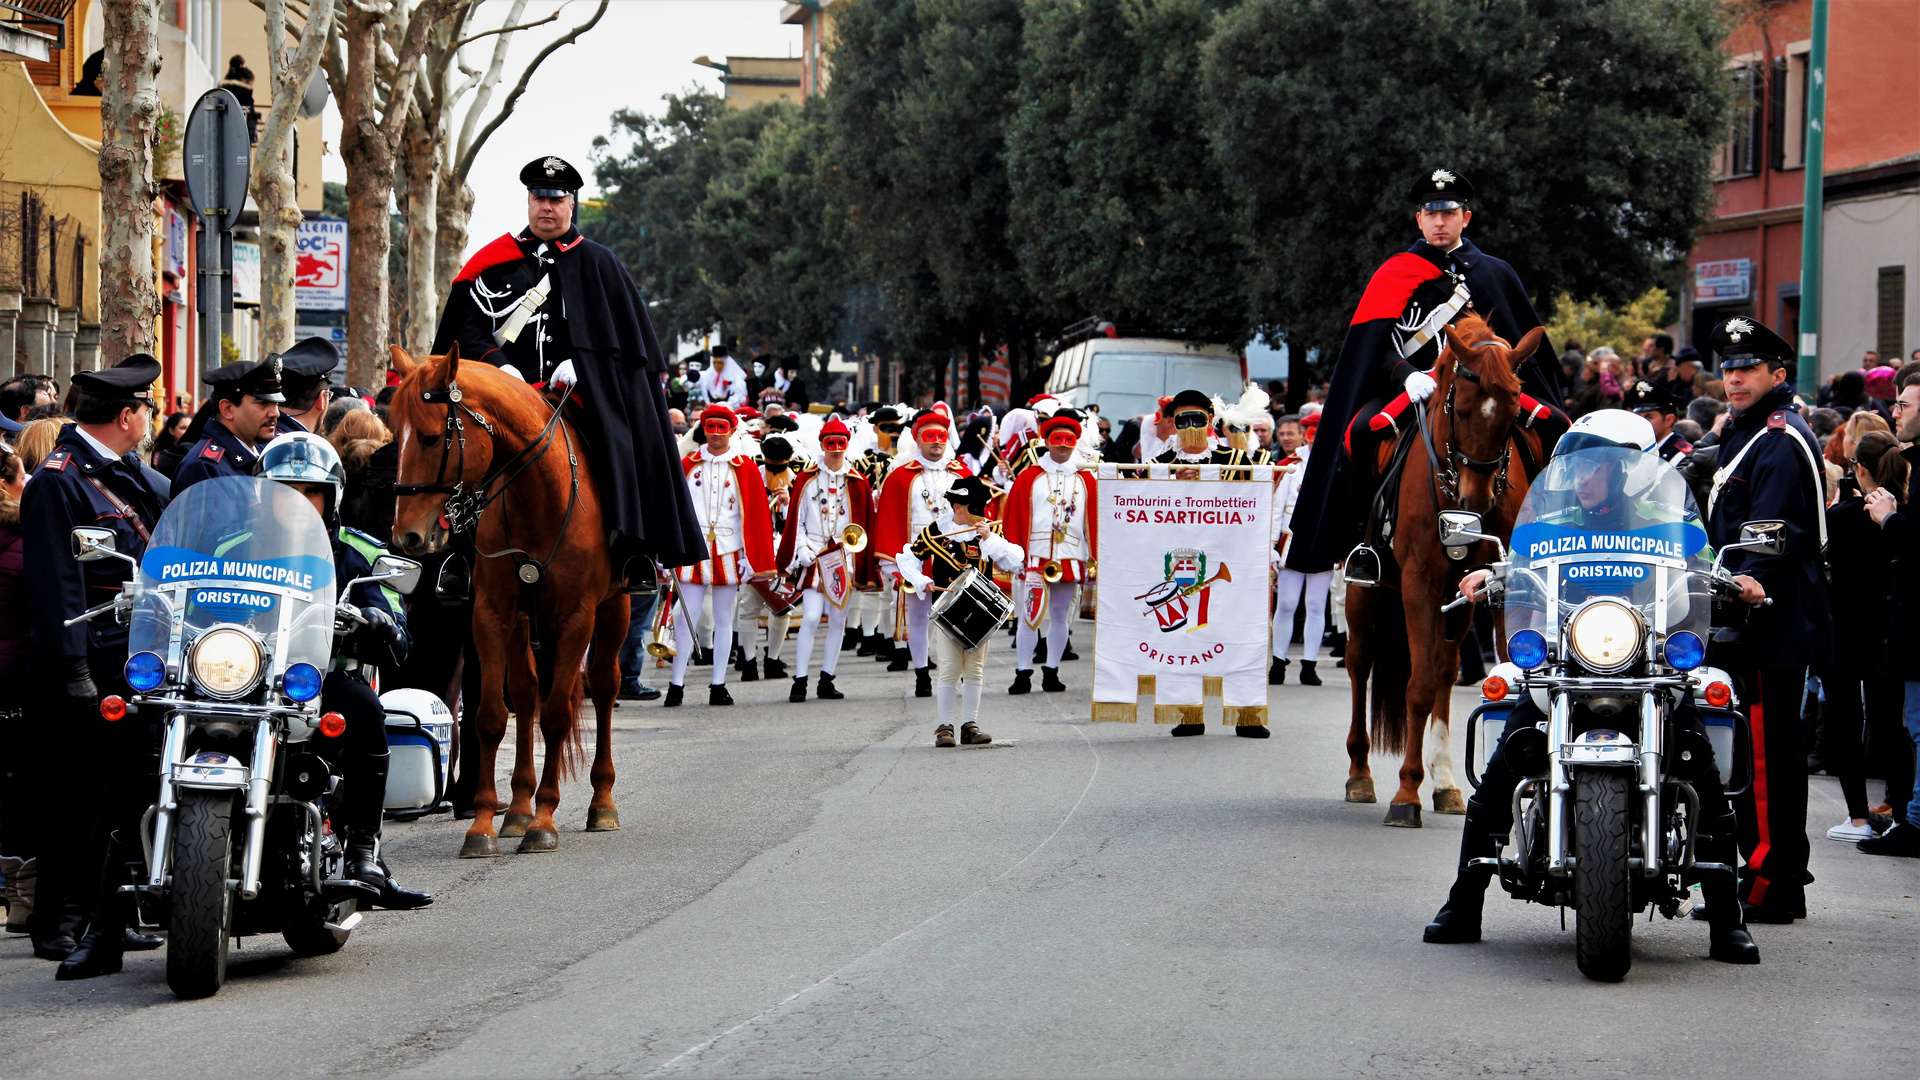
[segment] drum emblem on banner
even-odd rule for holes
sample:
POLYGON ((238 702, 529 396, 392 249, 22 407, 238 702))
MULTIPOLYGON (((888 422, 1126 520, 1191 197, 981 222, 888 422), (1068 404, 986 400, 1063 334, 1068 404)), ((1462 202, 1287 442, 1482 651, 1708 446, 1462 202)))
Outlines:
POLYGON ((821 555, 816 564, 820 574, 822 592, 836 608, 844 608, 851 590, 851 583, 843 551, 837 548, 821 555))
POLYGON ((1208 557, 1204 551, 1191 548, 1178 548, 1166 553, 1163 562, 1166 579, 1134 599, 1146 602, 1144 614, 1153 617, 1162 633, 1185 629, 1189 633, 1208 626, 1211 587, 1216 581, 1232 581, 1228 567, 1223 563, 1212 577, 1207 576, 1208 557))

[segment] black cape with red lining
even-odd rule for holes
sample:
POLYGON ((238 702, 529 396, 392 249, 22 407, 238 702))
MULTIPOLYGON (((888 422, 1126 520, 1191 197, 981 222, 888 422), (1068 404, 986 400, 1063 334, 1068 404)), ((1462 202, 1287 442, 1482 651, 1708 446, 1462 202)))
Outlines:
MULTIPOLYGON (((1515 270, 1506 262, 1484 253, 1465 239, 1451 252, 1443 252, 1422 240, 1388 260, 1375 272, 1355 312, 1336 359, 1294 516, 1287 566, 1304 574, 1329 570, 1359 541, 1369 509, 1355 492, 1361 486, 1370 494, 1372 485, 1342 484, 1341 473, 1351 465, 1344 460, 1343 441, 1348 426, 1368 401, 1390 399, 1402 391, 1407 372, 1430 368, 1439 348, 1431 341, 1416 355, 1417 365, 1407 364, 1396 348, 1394 329, 1417 290, 1440 279, 1450 265, 1464 274, 1471 297, 1470 310, 1487 320, 1497 335, 1512 343, 1541 322, 1515 270)), ((1524 388, 1539 401, 1559 408, 1562 399, 1554 350, 1545 340, 1518 372, 1524 388)))
MULTIPOLYGON (((569 417, 582 429, 606 527, 666 566, 692 565, 707 556, 679 463, 662 382, 668 364, 636 286, 613 251, 571 230, 549 246, 553 291, 546 304, 563 303, 569 351, 577 376, 569 417)), ((443 353, 457 340, 462 357, 499 365, 512 361, 493 341, 495 322, 474 302, 473 281, 486 272, 491 289, 507 283, 518 295, 537 281, 541 265, 534 253, 542 242, 525 231, 495 239, 469 260, 451 287, 434 342, 434 353, 443 353)))

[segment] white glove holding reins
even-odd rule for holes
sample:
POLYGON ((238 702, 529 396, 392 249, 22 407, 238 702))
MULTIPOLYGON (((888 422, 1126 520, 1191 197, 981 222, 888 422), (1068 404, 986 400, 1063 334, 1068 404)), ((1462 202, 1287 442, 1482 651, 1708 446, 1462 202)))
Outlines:
POLYGON ((1407 377, 1404 384, 1404 389, 1411 402, 1416 403, 1423 402, 1431 396, 1437 387, 1435 379, 1430 375, 1424 372, 1414 372, 1407 377))

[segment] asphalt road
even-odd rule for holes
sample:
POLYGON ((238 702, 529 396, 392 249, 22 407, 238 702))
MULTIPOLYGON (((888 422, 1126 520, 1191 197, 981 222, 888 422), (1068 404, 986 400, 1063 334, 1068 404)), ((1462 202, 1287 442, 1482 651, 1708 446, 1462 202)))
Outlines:
MULTIPOLYGON (((1824 1076, 1911 1075, 1920 1038, 1920 865, 1864 856, 1823 836, 1843 811, 1833 780, 1813 780, 1814 862, 1808 921, 1755 929, 1764 963, 1740 969, 1706 961, 1706 927, 1686 920, 1636 925, 1634 971, 1621 985, 1590 984, 1575 971, 1572 938, 1551 910, 1490 896, 1484 944, 1429 947, 1419 937, 1451 878, 1461 818, 1428 815, 1422 831, 1381 828, 1384 806, 1342 803, 1347 681, 1329 666, 1326 686, 1275 688, 1273 739, 1170 739, 1164 726, 1085 723, 1090 664, 1066 665, 1070 693, 1007 697, 1009 647, 995 644, 983 725, 1005 745, 944 751, 931 747, 931 701, 911 698, 911 679, 849 655, 841 665, 846 701, 787 705, 784 683, 735 686, 736 708, 622 706, 617 717, 621 833, 585 835, 582 785, 568 787, 558 853, 458 860, 462 828, 443 817, 389 828, 388 855, 407 883, 439 894, 423 912, 372 914, 338 955, 297 961, 274 939, 248 939, 216 999, 176 1003, 165 986, 161 953, 133 954, 121 976, 61 985, 19 936, 0 941, 0 1075, 277 1076, 371 1073, 441 1077, 599 1074, 790 1075, 1422 1075, 1501 1074, 1824 1076)), ((1375 759, 1377 782, 1385 799, 1397 764, 1375 759)))

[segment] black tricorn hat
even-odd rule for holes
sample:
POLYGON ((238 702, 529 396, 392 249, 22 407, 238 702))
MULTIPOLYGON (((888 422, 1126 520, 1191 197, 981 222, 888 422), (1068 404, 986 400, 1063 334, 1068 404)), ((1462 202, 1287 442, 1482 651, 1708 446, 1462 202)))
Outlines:
POLYGON ((572 165, 556 156, 545 156, 528 163, 521 171, 520 178, 531 194, 556 198, 575 194, 585 185, 581 175, 572 165))
POLYGON ((1169 417, 1186 408, 1198 408, 1212 415, 1212 401, 1208 395, 1198 390, 1188 389, 1179 392, 1172 397, 1165 410, 1165 415, 1169 417))
POLYGON ((1752 367, 1763 363, 1785 365, 1793 363, 1798 358, 1791 345, 1765 325, 1745 316, 1736 316, 1724 320, 1714 327, 1709 338, 1711 346, 1719 357, 1722 370, 1752 367))
POLYGON ((992 495, 992 489, 982 477, 969 475, 955 480, 948 489, 944 497, 949 501, 959 503, 967 508, 970 513, 984 514, 992 495))

